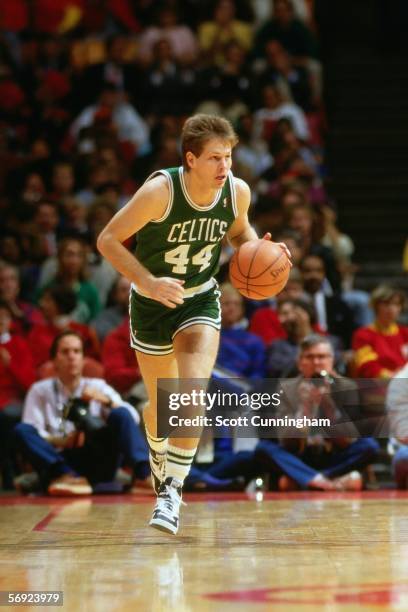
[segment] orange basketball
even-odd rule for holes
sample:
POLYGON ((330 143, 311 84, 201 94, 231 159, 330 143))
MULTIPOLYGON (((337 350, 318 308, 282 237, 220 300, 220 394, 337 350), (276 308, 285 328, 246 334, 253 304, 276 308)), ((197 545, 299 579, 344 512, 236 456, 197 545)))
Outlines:
POLYGON ((262 239, 255 239, 245 243, 236 251, 231 259, 229 269, 230 279, 235 288, 246 297, 255 300, 261 300, 275 296, 283 289, 287 282, 291 266, 286 253, 276 243, 262 239))

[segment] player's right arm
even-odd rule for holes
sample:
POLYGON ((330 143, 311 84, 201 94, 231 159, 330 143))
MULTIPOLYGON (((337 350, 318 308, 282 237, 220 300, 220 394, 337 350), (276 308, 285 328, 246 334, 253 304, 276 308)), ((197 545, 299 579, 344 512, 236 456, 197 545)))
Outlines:
POLYGON ((158 175, 143 185, 123 208, 116 213, 99 235, 97 242, 97 248, 119 273, 126 277, 140 289, 143 294, 171 308, 183 303, 183 281, 167 277, 155 278, 122 243, 136 233, 151 221, 159 219, 163 216, 166 209, 169 197, 169 190, 167 180, 164 176, 158 175))

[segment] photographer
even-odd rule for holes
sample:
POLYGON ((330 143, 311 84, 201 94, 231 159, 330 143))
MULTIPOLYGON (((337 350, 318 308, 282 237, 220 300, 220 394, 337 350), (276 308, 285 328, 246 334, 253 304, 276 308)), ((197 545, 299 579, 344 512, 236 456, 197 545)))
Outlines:
POLYGON ((282 391, 277 418, 289 418, 330 419, 330 427, 298 429, 293 427, 286 427, 278 429, 279 445, 269 440, 261 441, 256 450, 256 458, 264 462, 268 468, 277 469, 285 474, 279 479, 279 488, 284 491, 301 487, 324 490, 359 490, 362 486, 362 478, 360 473, 355 471, 364 467, 374 459, 379 449, 378 443, 373 438, 360 438, 356 424, 359 415, 359 398, 356 383, 338 375, 334 369, 334 353, 329 338, 312 333, 301 342, 298 360, 299 377, 282 382, 279 387, 282 391))
POLYGON ((35 383, 28 392, 25 403, 22 422, 15 429, 17 449, 30 461, 50 495, 84 495, 92 493, 92 484, 112 480, 118 467, 123 463, 132 468, 135 479, 145 480, 150 473, 149 469, 147 447, 139 427, 139 416, 131 405, 123 401, 119 394, 102 379, 82 377, 84 357, 82 337, 74 331, 65 330, 56 337, 50 351, 57 377, 35 383))

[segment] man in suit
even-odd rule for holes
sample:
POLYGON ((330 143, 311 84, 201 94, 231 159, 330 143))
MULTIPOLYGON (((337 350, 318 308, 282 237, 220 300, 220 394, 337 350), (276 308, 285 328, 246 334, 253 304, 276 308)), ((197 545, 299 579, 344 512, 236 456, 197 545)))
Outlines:
POLYGON ((342 339, 345 348, 350 347, 351 337, 354 327, 352 312, 349 307, 341 297, 332 293, 331 289, 326 280, 326 273, 324 261, 319 255, 308 255, 301 261, 301 270, 304 286, 304 290, 314 304, 317 315, 317 322, 322 330, 336 336, 338 336, 342 339))

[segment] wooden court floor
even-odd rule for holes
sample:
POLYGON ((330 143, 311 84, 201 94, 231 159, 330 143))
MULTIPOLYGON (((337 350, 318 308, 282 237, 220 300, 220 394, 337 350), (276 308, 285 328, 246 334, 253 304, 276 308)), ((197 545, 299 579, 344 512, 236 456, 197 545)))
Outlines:
POLYGON ((18 607, 25 610, 106 611, 178 612, 305 611, 408 610, 408 494, 388 491, 348 494, 267 494, 263 500, 250 499, 244 494, 186 495, 187 506, 183 508, 181 533, 176 537, 157 532, 146 525, 153 502, 152 498, 132 496, 91 497, 79 500, 38 498, 0 497, 0 591, 63 590, 64 608, 18 607))

